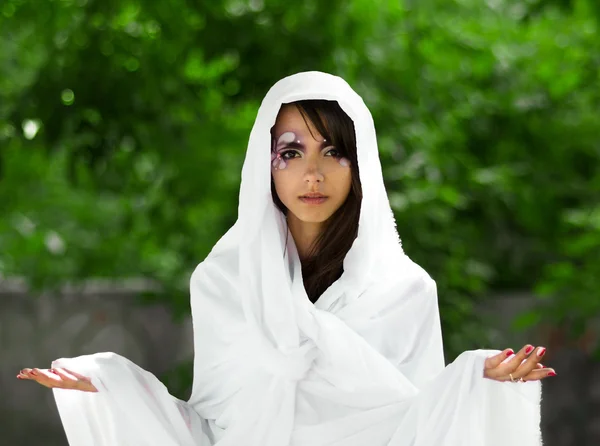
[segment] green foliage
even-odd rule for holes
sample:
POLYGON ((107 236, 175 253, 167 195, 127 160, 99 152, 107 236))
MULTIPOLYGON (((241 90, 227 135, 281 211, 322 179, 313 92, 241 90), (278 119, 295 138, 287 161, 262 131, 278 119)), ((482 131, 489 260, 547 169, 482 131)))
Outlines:
POLYGON ((594 0, 565 2, 449 1, 303 1, 292 6, 281 0, 212 2, 116 0, 4 0, 0 12, 0 275, 25 275, 34 286, 47 287, 92 276, 125 277, 142 275, 159 281, 165 292, 145 298, 166 302, 178 316, 189 312, 187 283, 191 271, 236 218, 240 173, 248 135, 262 97, 275 81, 293 72, 314 69, 336 73, 348 80, 364 98, 375 119, 389 195, 407 252, 437 280, 448 356, 486 343, 486 330, 474 319, 473 306, 491 292, 510 289, 534 289, 541 297, 539 311, 519 318, 516 329, 547 321, 581 331, 599 313, 600 241, 600 115, 598 9, 594 0))

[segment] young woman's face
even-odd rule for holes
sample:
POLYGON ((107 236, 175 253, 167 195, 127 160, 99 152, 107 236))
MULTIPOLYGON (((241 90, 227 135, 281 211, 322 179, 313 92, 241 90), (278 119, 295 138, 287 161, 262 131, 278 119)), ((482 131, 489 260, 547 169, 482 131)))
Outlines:
POLYGON ((340 154, 330 142, 325 140, 309 121, 310 129, 295 105, 284 105, 279 112, 273 131, 275 140, 271 169, 275 187, 278 197, 290 212, 301 221, 309 223, 322 223, 334 214, 342 205, 348 196, 351 186, 351 170, 349 160, 340 156, 340 154), (323 198, 308 198, 319 193, 323 198))

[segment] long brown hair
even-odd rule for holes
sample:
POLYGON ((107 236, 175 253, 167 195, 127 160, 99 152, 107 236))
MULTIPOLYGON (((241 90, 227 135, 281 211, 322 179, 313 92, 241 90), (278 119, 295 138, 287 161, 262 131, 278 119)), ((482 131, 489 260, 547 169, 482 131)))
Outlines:
MULTIPOLYGON (((310 121, 322 136, 332 142, 341 155, 349 159, 351 163, 351 187, 348 197, 341 207, 327 220, 323 230, 311 248, 309 257, 302 261, 302 269, 304 285, 310 300, 314 303, 325 290, 343 274, 343 261, 357 236, 362 196, 358 164, 354 123, 342 109, 336 101, 320 100, 302 100, 291 103, 297 107, 306 122, 310 121)), ((274 202, 280 211, 287 215, 288 210, 278 197, 272 178, 271 183, 271 191, 274 202)))

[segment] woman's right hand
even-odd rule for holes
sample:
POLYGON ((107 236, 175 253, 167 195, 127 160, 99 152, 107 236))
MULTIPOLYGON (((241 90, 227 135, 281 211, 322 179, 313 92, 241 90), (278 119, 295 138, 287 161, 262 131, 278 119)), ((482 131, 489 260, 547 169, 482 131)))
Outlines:
POLYGON ((44 386, 50 388, 57 388, 77 390, 89 392, 98 392, 95 386, 91 383, 91 379, 70 370, 62 368, 44 369, 32 368, 34 369, 24 368, 17 376, 18 379, 31 380, 35 381, 44 386))

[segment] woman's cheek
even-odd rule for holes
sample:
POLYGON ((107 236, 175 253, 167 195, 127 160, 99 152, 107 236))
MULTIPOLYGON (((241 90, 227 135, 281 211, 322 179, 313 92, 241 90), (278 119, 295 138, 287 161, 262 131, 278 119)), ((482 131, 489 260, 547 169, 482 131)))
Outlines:
POLYGON ((293 182, 291 179, 291 173, 288 165, 288 169, 278 170, 273 169, 273 178, 275 186, 276 191, 282 200, 283 201, 286 196, 290 194, 292 188, 291 185, 293 182))

